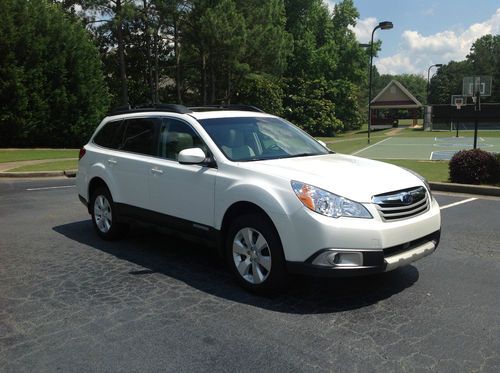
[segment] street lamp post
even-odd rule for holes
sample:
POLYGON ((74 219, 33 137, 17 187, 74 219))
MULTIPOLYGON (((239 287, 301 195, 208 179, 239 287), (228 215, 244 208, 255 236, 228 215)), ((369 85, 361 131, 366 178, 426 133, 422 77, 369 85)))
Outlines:
POLYGON ((372 90, 372 74, 373 52, 373 40, 375 31, 379 28, 383 30, 392 29, 393 27, 393 23, 389 21, 383 21, 378 24, 373 30, 371 36, 370 50, 369 85, 369 92, 368 115, 368 144, 370 144, 371 126, 371 110, 372 90))
POLYGON ((435 67, 439 68, 443 66, 443 64, 433 64, 435 65, 431 65, 428 69, 428 74, 426 94, 426 110, 424 110, 424 131, 426 127, 426 123, 428 126, 429 124, 427 121, 428 117, 427 119, 426 111, 429 111, 430 101, 429 103, 430 85, 430 70, 434 67, 435 67))
POLYGON ((439 68, 443 66, 443 64, 433 64, 435 65, 431 65, 428 69, 427 89, 427 104, 429 104, 429 100, 430 86, 430 70, 434 67, 435 67, 439 68))

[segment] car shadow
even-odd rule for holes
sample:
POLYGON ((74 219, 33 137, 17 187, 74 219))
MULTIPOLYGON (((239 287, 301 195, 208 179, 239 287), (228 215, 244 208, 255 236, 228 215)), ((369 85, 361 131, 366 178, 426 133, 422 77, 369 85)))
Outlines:
POLYGON ((161 233, 154 230, 138 227, 134 227, 124 240, 116 241, 104 241, 97 236, 89 219, 53 227, 54 231, 70 239, 83 244, 82 248, 89 248, 101 251, 140 266, 145 269, 128 272, 131 277, 157 273, 177 279, 199 290, 218 297, 278 312, 301 314, 330 313, 362 308, 386 299, 412 286, 419 279, 419 271, 413 266, 406 266, 391 272, 363 277, 329 279, 298 276, 293 278, 288 289, 281 294, 270 297, 263 297, 250 294, 238 286, 218 255, 215 249, 174 235, 161 233))

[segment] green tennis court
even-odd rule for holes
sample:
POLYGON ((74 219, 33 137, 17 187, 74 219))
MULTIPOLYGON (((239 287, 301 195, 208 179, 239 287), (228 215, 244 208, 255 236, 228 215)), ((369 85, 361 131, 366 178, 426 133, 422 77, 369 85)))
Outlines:
MULTIPOLYGON (((352 154, 354 155, 374 159, 400 159, 423 160, 450 160, 455 153, 461 150, 468 149, 472 149, 474 140, 472 137, 431 137, 427 138, 405 137, 390 137, 375 144, 366 147, 352 154)), ((500 153, 500 137, 478 137, 477 147, 483 150, 490 152, 500 153)))

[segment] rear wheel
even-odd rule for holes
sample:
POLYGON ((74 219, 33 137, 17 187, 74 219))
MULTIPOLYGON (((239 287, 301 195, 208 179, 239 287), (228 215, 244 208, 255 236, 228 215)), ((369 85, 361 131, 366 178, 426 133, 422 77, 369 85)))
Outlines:
POLYGON ((226 256, 228 264, 237 280, 243 287, 253 292, 263 294, 275 292, 284 288, 287 283, 287 276, 282 246, 278 235, 274 227, 267 217, 258 214, 242 215, 236 219, 230 227, 226 239, 226 256))
POLYGON ((108 189, 104 187, 99 187, 93 192, 90 203, 92 220, 97 233, 100 237, 106 240, 111 240, 119 238, 123 234, 127 227, 126 225, 117 221, 118 217, 115 210, 114 202, 108 189))

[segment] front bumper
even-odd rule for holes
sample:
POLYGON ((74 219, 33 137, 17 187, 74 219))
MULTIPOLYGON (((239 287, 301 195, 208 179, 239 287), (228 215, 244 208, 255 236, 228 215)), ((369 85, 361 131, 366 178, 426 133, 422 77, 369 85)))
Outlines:
POLYGON ((366 275, 390 271, 413 262, 430 254, 435 251, 439 244, 441 230, 438 231, 412 241, 378 251, 368 251, 360 250, 358 251, 351 249, 344 251, 349 253, 356 252, 362 254, 362 264, 349 266, 341 265, 318 265, 313 263, 318 256, 330 252, 344 252, 340 249, 323 249, 313 255, 304 262, 287 261, 287 269, 290 273, 310 275, 320 277, 346 277, 366 275))
POLYGON ((86 207, 88 212, 89 212, 89 214, 91 213, 89 203, 83 196, 79 194, 78 197, 81 203, 86 207))

